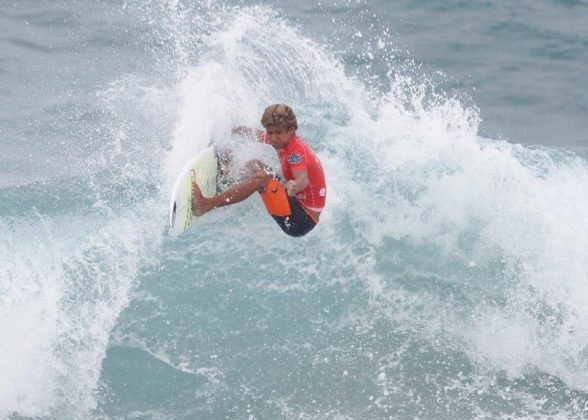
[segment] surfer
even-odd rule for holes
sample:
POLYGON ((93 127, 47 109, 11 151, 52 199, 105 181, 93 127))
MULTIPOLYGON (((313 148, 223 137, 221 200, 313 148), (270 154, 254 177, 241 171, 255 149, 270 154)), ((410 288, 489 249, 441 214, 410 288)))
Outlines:
POLYGON ((192 192, 193 214, 200 216, 215 208, 233 204, 243 201, 255 192, 259 192, 267 210, 286 234, 297 237, 308 233, 318 224, 321 212, 324 208, 326 196, 326 185, 323 169, 319 160, 307 143, 295 134, 298 126, 296 117, 291 107, 282 103, 267 106, 260 121, 266 132, 241 126, 233 129, 233 134, 256 135, 260 141, 271 145, 277 152, 282 170, 283 178, 272 169, 258 160, 249 161, 246 165, 250 175, 223 193, 210 198, 204 198, 196 182, 192 181, 192 192))

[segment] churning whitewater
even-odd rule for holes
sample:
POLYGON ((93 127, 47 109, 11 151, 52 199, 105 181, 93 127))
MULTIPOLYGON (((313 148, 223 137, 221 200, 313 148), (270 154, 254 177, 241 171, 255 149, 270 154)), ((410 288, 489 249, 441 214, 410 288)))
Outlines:
MULTIPOLYGON (((369 42, 387 67, 376 74, 347 71, 345 58, 332 52, 327 43, 307 37, 297 24, 270 7, 205 3, 130 1, 122 11, 104 15, 113 20, 106 33, 45 53, 72 56, 82 49, 120 49, 123 60, 128 43, 143 48, 145 66, 130 66, 90 87, 83 103, 65 103, 45 129, 55 164, 31 158, 31 178, 23 177, 16 166, 0 183, 0 337, 0 417, 103 418, 453 418, 547 417, 582 418, 588 414, 588 220, 588 166, 585 157, 563 147, 526 146, 480 135, 481 114, 464 95, 443 92, 420 66, 395 61, 393 38, 388 32, 369 42), (283 235, 256 198, 208 213, 195 229, 176 239, 167 236, 167 207, 174 179, 186 160, 211 143, 237 149, 239 165, 254 157, 279 167, 271 149, 230 134, 234 125, 258 126, 265 105, 277 102, 289 103, 298 114, 299 131, 321 158, 329 187, 329 200, 318 227, 302 240, 283 235), (60 171, 45 170, 63 160, 60 171)), ((76 21, 66 13, 63 22, 76 21)))

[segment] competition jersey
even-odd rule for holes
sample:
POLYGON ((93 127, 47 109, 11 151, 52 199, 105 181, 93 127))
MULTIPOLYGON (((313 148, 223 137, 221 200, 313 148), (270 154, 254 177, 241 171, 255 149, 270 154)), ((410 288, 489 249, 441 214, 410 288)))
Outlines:
MULTIPOLYGON (((285 148, 277 151, 281 165, 283 175, 286 180, 294 180, 293 171, 302 169, 306 169, 308 174, 309 183, 305 189, 297 193, 295 196, 305 207, 318 212, 322 211, 325 205, 326 197, 326 184, 323 169, 319 159, 308 145, 299 136, 295 135, 285 148)), ((260 137, 262 142, 266 142, 266 135, 264 132, 260 137)))

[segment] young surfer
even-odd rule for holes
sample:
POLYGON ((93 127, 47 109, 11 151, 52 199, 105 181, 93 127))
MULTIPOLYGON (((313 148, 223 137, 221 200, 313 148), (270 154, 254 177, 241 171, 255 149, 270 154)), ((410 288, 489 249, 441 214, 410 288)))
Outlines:
MULTIPOLYGON (((319 221, 320 214, 324 207, 326 196, 326 183, 321 163, 306 142, 296 135, 297 120, 292 108, 284 104, 274 104, 266 108, 261 119, 265 132, 257 131, 256 133, 261 141, 270 145, 276 150, 281 164, 283 179, 271 169, 258 160, 252 160, 246 164, 251 175, 226 191, 211 198, 204 198, 198 186, 193 180, 192 191, 193 213, 199 216, 215 208, 233 204, 243 201, 255 192, 259 192, 268 211, 284 232, 291 236, 303 236, 312 230, 319 221)), ((236 127, 233 132, 239 134, 253 134, 254 130, 244 127, 236 127)))

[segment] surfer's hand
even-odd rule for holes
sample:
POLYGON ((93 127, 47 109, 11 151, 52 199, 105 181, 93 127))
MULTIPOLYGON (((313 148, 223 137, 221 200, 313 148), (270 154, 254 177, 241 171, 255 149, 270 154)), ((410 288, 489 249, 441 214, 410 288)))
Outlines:
POLYGON ((293 196, 295 195, 297 191, 296 190, 297 185, 295 181, 293 180, 288 180, 286 184, 286 189, 287 193, 289 196, 293 196))

